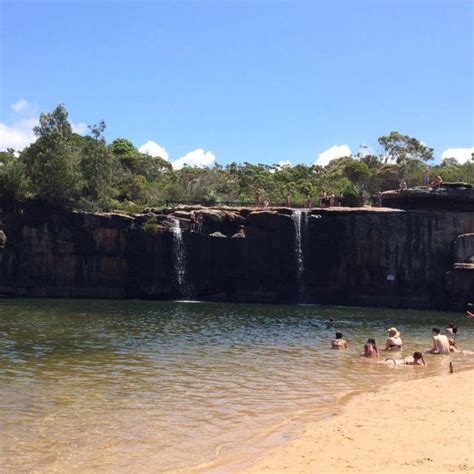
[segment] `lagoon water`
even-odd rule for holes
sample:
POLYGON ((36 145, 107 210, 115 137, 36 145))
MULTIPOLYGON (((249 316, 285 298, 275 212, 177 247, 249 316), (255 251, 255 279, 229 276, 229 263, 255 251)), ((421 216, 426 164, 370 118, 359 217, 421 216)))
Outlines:
POLYGON ((474 357, 460 354, 449 356, 427 355, 428 368, 406 366, 393 369, 358 356, 367 337, 374 337, 380 344, 385 340, 387 327, 398 326, 404 341, 403 356, 431 346, 431 326, 455 322, 461 329, 456 338, 460 347, 474 350, 474 323, 461 314, 339 307, 226 304, 138 301, 56 300, 0 300, 0 455, 3 472, 33 471, 38 472, 155 472, 211 466, 235 452, 249 453, 272 433, 281 433, 280 439, 295 436, 300 420, 315 419, 339 412, 345 395, 358 391, 375 389, 386 383, 446 372, 448 385, 449 361, 457 371, 474 367, 474 357), (328 348, 335 329, 341 329, 350 345, 348 351, 335 351, 328 348))

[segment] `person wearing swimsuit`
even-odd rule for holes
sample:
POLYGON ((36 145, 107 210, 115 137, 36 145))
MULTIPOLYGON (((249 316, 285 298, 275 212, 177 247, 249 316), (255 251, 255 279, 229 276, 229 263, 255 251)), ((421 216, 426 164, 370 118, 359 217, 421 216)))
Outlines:
POLYGON ((400 337, 400 333, 395 327, 391 327, 393 328, 388 329, 388 338, 386 339, 386 343, 385 350, 390 351, 400 351, 402 347, 402 341, 400 337))
POLYGON ((331 348, 336 349, 347 349, 348 345, 346 341, 343 339, 343 335, 342 332, 336 332, 335 336, 337 337, 331 341, 331 348))
POLYGON ((383 363, 388 364, 388 365, 393 364, 393 366, 405 365, 426 366, 427 364, 425 361, 421 352, 417 351, 412 355, 414 356, 400 359, 395 359, 391 357, 385 359, 383 363))
POLYGON ((364 351, 362 355, 362 356, 372 358, 378 358, 379 356, 379 351, 377 347, 375 339, 371 338, 369 338, 364 346, 364 351))

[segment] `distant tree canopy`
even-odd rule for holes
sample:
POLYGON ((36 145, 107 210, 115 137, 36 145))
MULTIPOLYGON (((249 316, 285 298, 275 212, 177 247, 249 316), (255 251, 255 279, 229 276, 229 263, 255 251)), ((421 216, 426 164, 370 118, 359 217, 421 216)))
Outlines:
MULTIPOLYGON (((223 167, 217 164, 208 168, 186 166, 176 171, 169 162, 161 157, 154 157, 141 153, 127 138, 119 138, 107 145, 104 135, 106 125, 104 121, 89 127, 90 132, 87 137, 73 133, 65 107, 61 103, 52 112, 40 114, 39 124, 34 130, 37 140, 18 154, 11 150, 0 152, 0 201, 13 203, 30 197, 61 205, 90 210, 117 209, 136 212, 147 206, 160 206, 166 203, 191 202, 213 204, 249 204, 254 202, 256 191, 259 190, 261 201, 268 198, 273 205, 282 205, 288 193, 294 205, 301 205, 309 192, 315 198, 324 191, 337 193, 344 192, 349 202, 356 199, 361 189, 374 196, 379 191, 397 188, 401 179, 405 179, 409 186, 420 185, 423 170, 427 168, 426 162, 433 158, 433 150, 416 139, 395 131, 377 140, 384 150, 382 155, 362 154, 334 159, 325 166, 301 164, 290 166, 245 163, 231 163, 223 167)), ((474 162, 460 164, 453 158, 446 158, 440 165, 429 167, 431 175, 441 175, 445 181, 474 181, 474 162)))
POLYGON ((384 153, 385 162, 391 161, 400 164, 404 164, 411 160, 416 160, 427 161, 433 159, 433 149, 426 146, 416 139, 407 135, 403 135, 396 131, 392 131, 389 135, 380 137, 378 139, 379 144, 384 148, 385 155, 384 153))

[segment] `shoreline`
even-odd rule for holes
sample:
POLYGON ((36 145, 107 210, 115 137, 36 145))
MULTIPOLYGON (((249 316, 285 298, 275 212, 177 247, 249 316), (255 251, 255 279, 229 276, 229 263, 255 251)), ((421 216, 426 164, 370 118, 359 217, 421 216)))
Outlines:
POLYGON ((353 473, 360 472, 381 473, 474 472, 474 368, 452 374, 432 375, 416 379, 395 382, 389 387, 382 387, 369 391, 346 392, 338 401, 339 409, 320 420, 306 421, 298 416, 288 422, 295 425, 289 437, 285 439, 285 431, 277 428, 249 445, 244 453, 242 449, 216 462, 193 468, 190 472, 255 474, 281 472, 317 473, 353 473))

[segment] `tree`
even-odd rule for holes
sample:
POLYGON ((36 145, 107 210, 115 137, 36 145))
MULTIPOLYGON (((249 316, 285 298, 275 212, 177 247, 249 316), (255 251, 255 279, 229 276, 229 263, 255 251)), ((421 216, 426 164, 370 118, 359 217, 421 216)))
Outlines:
POLYGON ((355 184, 359 186, 363 184, 366 179, 369 175, 369 170, 367 164, 358 160, 351 160, 344 164, 343 172, 344 176, 355 184))
POLYGON ((34 132, 38 139, 21 153, 21 160, 26 166, 27 173, 31 181, 32 190, 38 198, 59 204, 70 204, 77 200, 81 187, 81 181, 79 149, 74 145, 72 129, 68 119, 68 114, 64 106, 60 104, 50 113, 41 113, 38 126, 34 127, 34 132))
POLYGON ((110 144, 109 149, 112 153, 120 162, 125 172, 131 174, 140 175, 152 181, 158 179, 163 172, 168 172, 172 170, 172 166, 170 162, 158 156, 153 157, 147 154, 142 153, 128 140, 124 138, 118 138, 110 144))
POLYGON ((28 184, 25 172, 25 166, 15 155, 13 149, 7 149, 7 152, 0 152, 0 199, 2 202, 13 203, 23 199, 26 195, 28 184))
POLYGON ((105 203, 107 199, 112 196, 112 187, 113 157, 111 152, 107 149, 105 138, 103 134, 106 127, 106 123, 102 120, 98 125, 89 126, 91 133, 89 137, 86 137, 85 144, 82 150, 81 169, 84 182, 83 195, 85 199, 99 205, 105 203))
POLYGON ((403 135, 396 131, 392 131, 389 135, 380 137, 378 138, 378 142, 384 149, 385 163, 390 162, 395 162, 398 164, 403 164, 411 160, 427 161, 433 159, 433 149, 425 146, 416 139, 407 135, 403 135))

